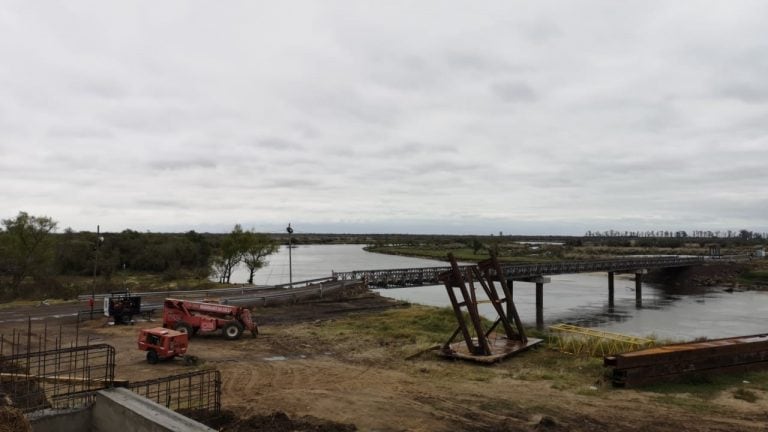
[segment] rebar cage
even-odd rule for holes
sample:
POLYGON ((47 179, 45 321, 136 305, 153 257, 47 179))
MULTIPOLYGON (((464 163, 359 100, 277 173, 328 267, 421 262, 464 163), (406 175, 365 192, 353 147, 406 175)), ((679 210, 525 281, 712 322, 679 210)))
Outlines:
POLYGON ((139 382, 131 382, 115 379, 116 352, 114 347, 107 344, 91 344, 90 338, 80 339, 78 326, 74 341, 64 344, 61 325, 56 332, 44 322, 41 329, 34 329, 29 319, 25 330, 13 329, 10 338, 0 334, 0 398, 7 397, 6 402, 27 413, 44 409, 70 409, 85 408, 94 402, 96 391, 117 386, 126 387, 138 394, 176 411, 215 414, 221 413, 221 376, 219 370, 204 370, 139 382))
POLYGON ((221 376, 219 370, 204 370, 138 382, 133 382, 128 385, 129 389, 142 396, 175 411, 189 412, 200 411, 206 411, 218 414, 221 410, 221 376))
POLYGON ((47 408, 62 409, 83 407, 91 404, 95 391, 113 386, 115 366, 115 348, 104 343, 86 346, 64 348, 38 352, 29 352, 0 357, 0 389, 10 400, 15 407, 26 413, 47 408))

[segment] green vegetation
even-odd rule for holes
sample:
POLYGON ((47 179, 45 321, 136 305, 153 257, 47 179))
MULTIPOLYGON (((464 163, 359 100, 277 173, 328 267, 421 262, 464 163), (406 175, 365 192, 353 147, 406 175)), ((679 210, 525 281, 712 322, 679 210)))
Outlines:
POLYGON ((245 264, 249 271, 248 283, 253 284, 254 272, 266 265, 266 257, 276 252, 278 248, 277 242, 266 235, 251 231, 243 231, 239 223, 228 236, 224 237, 217 252, 212 261, 212 273, 218 277, 220 283, 229 283, 234 268, 241 262, 245 264))
POLYGON ((129 289, 136 291, 190 288, 209 285, 209 277, 213 272, 221 282, 227 283, 235 264, 243 261, 252 272, 266 265, 266 257, 277 250, 277 241, 269 236, 239 229, 239 224, 231 234, 202 234, 191 231, 179 234, 145 233, 130 230, 114 233, 75 232, 68 228, 61 234, 56 234, 57 223, 49 217, 32 216, 22 211, 16 217, 4 220, 0 229, 0 300, 54 298, 67 299, 92 290, 105 292, 129 289), (220 264, 226 258, 228 266, 223 273, 220 264))
MULTIPOLYGON (((453 253, 459 261, 478 261, 489 258, 491 251, 497 251, 500 261, 514 263, 532 263, 562 260, 589 260, 641 255, 695 255, 704 256, 710 254, 707 244, 691 243, 676 247, 627 246, 617 245, 613 246, 593 244, 589 242, 574 245, 570 242, 554 244, 539 244, 506 240, 502 241, 491 238, 480 248, 472 244, 478 239, 467 239, 465 243, 453 241, 428 243, 392 244, 379 244, 366 246, 366 250, 373 252, 445 260, 448 253, 453 253)), ((720 250, 723 255, 751 254, 754 249, 750 246, 729 245, 720 250)))
POLYGON ((758 394, 768 392, 768 372, 749 372, 751 373, 733 374, 699 375, 681 379, 675 382, 657 384, 644 387, 640 390, 657 394, 654 400, 661 403, 681 407, 694 412, 702 412, 711 411, 714 399, 725 395, 752 403, 761 398, 758 394))
POLYGON ((768 285, 768 260, 763 259, 761 260, 756 260, 753 264, 753 268, 743 273, 739 277, 739 282, 743 284, 760 285, 768 285))

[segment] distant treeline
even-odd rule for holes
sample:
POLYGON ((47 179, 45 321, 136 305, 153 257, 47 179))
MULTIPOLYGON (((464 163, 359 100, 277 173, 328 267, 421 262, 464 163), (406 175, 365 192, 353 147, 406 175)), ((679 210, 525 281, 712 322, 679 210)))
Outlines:
POLYGON ((673 238, 684 239, 686 238, 694 240, 699 239, 723 239, 727 240, 734 239, 749 241, 750 240, 755 240, 759 241, 768 239, 768 233, 755 232, 745 229, 739 230, 718 230, 714 231, 694 230, 689 234, 686 230, 671 231, 661 230, 655 231, 651 230, 645 231, 617 231, 613 230, 603 231, 588 231, 584 236, 589 238, 600 237, 609 237, 613 238, 617 237, 634 238, 657 238, 662 239, 673 238))

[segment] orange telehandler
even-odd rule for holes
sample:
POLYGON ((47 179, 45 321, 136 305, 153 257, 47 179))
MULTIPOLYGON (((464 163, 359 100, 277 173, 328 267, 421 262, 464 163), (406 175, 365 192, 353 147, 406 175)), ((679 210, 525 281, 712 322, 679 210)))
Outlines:
POLYGON ((163 327, 187 333, 192 336, 200 332, 212 332, 221 329, 224 337, 230 340, 238 339, 246 328, 255 337, 258 333, 258 329, 251 316, 250 310, 244 307, 210 302, 183 300, 168 298, 164 300, 163 317, 163 327))

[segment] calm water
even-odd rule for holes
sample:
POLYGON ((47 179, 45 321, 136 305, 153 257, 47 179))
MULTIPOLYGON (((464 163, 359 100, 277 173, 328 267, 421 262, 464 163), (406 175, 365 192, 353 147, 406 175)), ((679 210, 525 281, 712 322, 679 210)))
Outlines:
MULTIPOLYGON (((546 323, 565 322, 639 336, 653 335, 657 337, 678 340, 686 340, 698 337, 726 337, 768 332, 768 292, 749 291, 728 293, 722 287, 715 287, 704 293, 690 294, 673 294, 651 284, 643 283, 643 308, 635 308, 634 280, 617 275, 615 282, 615 306, 610 310, 607 303, 607 274, 571 274, 551 277, 552 282, 544 286, 544 315, 546 323)), ((432 260, 369 253, 362 250, 363 245, 307 245, 291 249, 294 281, 330 276, 331 271, 340 271, 416 267, 445 266, 444 262, 432 260)), ((384 296, 426 305, 448 306, 449 302, 444 286, 440 285, 376 290, 384 296)), ((288 282, 288 248, 282 247, 277 254, 271 256, 269 265, 255 274, 254 283, 259 284, 276 284, 288 282)), ((515 303, 524 322, 528 325, 535 324, 535 307, 534 284, 517 282, 513 286, 515 303)), ((248 274, 239 268, 233 275, 232 282, 246 282, 248 274)), ((492 319, 496 317, 490 305, 481 305, 482 313, 492 319)))

